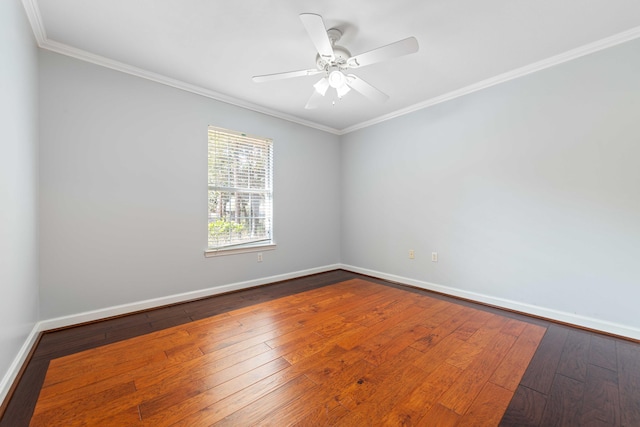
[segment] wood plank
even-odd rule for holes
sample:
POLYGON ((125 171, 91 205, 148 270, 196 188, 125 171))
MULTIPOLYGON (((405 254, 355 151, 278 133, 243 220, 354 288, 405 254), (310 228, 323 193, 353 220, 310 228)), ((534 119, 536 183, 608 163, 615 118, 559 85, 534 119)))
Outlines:
POLYGON ((496 337, 494 341, 490 342, 483 350, 463 372, 456 383, 444 393, 439 403, 461 415, 467 412, 470 406, 473 402, 493 373, 496 367, 500 363, 516 340, 513 335, 499 333, 496 337))
POLYGON ((57 386, 42 389, 37 403, 38 411, 47 411, 59 406, 65 406, 73 404, 73 402, 84 399, 88 396, 102 393, 108 390, 126 383, 134 381, 134 376, 127 373, 123 375, 115 376, 103 379, 97 382, 88 384, 83 386, 71 389, 57 386))
POLYGON ((459 425, 461 416, 454 411, 439 404, 436 404, 428 410, 424 416, 419 421, 416 425, 428 427, 434 426, 443 427, 451 427, 459 425))
POLYGON ((222 314, 184 325, 181 329, 185 330, 190 336, 200 339, 204 339, 208 336, 215 336, 221 338, 227 337, 249 329, 249 328, 239 321, 239 319, 226 313, 222 314))
POLYGON ((616 346, 617 357, 621 415, 621 425, 628 426, 640 425, 640 394, 640 344, 617 341, 616 346))
POLYGON ((329 294, 326 298, 318 300, 317 298, 312 300, 307 304, 296 307, 298 310, 306 312, 322 313, 328 310, 331 311, 335 306, 348 304, 357 299, 364 297, 364 294, 355 293, 355 292, 344 291, 337 294, 329 294))
POLYGON ((366 328, 360 325, 345 323, 338 333, 337 328, 334 328, 334 334, 306 344, 305 346, 293 349, 283 357, 292 364, 298 363, 304 360, 317 355, 325 351, 330 350, 337 346, 337 342, 346 338, 363 333, 366 328))
POLYGON ((616 355, 618 362, 618 371, 621 378, 629 376, 640 376, 640 343, 634 343, 618 340, 616 343, 616 355))
POLYGON ((278 350, 271 350, 271 351, 259 354, 251 358, 242 361, 223 369, 197 369, 186 372, 184 370, 177 375, 168 378, 160 382, 155 382, 151 387, 148 380, 145 387, 140 384, 143 382, 136 380, 136 385, 139 390, 143 390, 145 399, 149 396, 162 396, 168 393, 174 395, 178 392, 178 399, 181 392, 183 397, 184 396, 200 393, 265 365, 274 364, 281 368, 290 364, 280 357, 278 350))
POLYGON ((516 336, 520 336, 525 327, 526 327, 527 323, 514 319, 510 319, 506 323, 501 330, 502 333, 509 334, 516 336))
MULTIPOLYGON (((345 425, 356 425, 356 420, 365 425, 375 425, 385 416, 401 401, 414 390, 427 375, 424 371, 411 364, 419 355, 417 350, 407 347, 396 358, 377 367, 374 372, 376 377, 370 375, 363 377, 363 382, 371 380, 374 387, 370 389, 375 391, 375 395, 368 395, 366 393, 351 394, 345 402, 343 393, 338 398, 339 402, 351 412, 340 421, 345 425), (356 402, 356 406, 349 406, 356 402)), ((353 388, 360 390, 358 381, 353 388)))
POLYGON ((56 359, 51 361, 51 369, 47 376, 45 386, 68 381, 77 376, 83 376, 90 372, 95 371, 97 366, 108 364, 115 370, 117 365, 125 365, 142 361, 146 361, 157 358, 166 358, 164 351, 167 347, 189 343, 190 337, 187 332, 179 329, 170 329, 149 334, 97 348, 56 359))
POLYGON ((429 319, 431 325, 436 324, 428 335, 412 344, 412 347, 420 351, 425 352, 438 343, 443 339, 451 334, 473 317, 475 310, 459 306, 452 306, 446 310, 442 310, 429 319))
POLYGON ((396 299, 376 307, 366 315, 362 316, 358 323, 364 326, 372 326, 375 324, 389 319, 396 314, 405 310, 410 306, 413 306, 413 301, 403 298, 405 299, 396 299))
POLYGON ((613 339, 602 336, 592 336, 589 348, 589 363, 595 365, 614 371, 617 371, 617 358, 615 342, 613 339))
POLYGON ((326 373, 325 377, 320 381, 313 381, 322 387, 315 387, 312 393, 306 393, 282 407, 265 414, 264 418, 256 425, 266 425, 279 426, 296 424, 301 425, 326 425, 330 422, 334 424, 339 421, 344 425, 342 418, 348 416, 350 412, 335 399, 336 394, 349 385, 356 383, 362 378, 372 373, 375 367, 366 361, 362 360, 351 365, 342 364, 339 372, 335 371, 330 374, 326 373))
POLYGON ((229 354, 227 351, 223 351, 205 354, 200 358, 178 363, 174 363, 162 367, 162 369, 156 369, 152 367, 136 371, 135 376, 136 385, 140 388, 148 388, 154 386, 160 382, 169 383, 173 381, 178 381, 185 371, 189 372, 193 377, 200 377, 230 368, 260 355, 267 353, 266 359, 261 359, 265 363, 280 356, 264 343, 260 343, 229 354))
POLYGON ((446 360, 466 342, 456 338, 454 334, 450 334, 426 350, 421 357, 416 360, 415 365, 427 372, 431 372, 442 364, 446 360))
POLYGON ((102 381, 107 378, 114 377, 126 376, 129 372, 149 366, 161 366, 167 359, 163 351, 155 354, 147 355, 143 357, 119 363, 115 359, 111 364, 107 361, 96 365, 94 370, 85 371, 82 375, 75 375, 65 380, 58 374, 51 375, 58 381, 47 385, 47 379, 50 373, 56 371, 50 367, 42 391, 54 396, 58 393, 62 393, 102 381))
POLYGON ((465 341, 472 336, 486 323, 495 316, 489 312, 478 310, 473 316, 454 331, 456 338, 465 341))
POLYGON ((557 374, 554 378, 551 389, 543 415, 541 425, 550 427, 555 426, 577 426, 581 424, 581 416, 580 411, 584 394, 584 384, 573 379, 557 374))
POLYGON ((317 385, 329 385, 345 376, 349 377, 354 365, 370 367, 372 365, 366 362, 361 359, 352 364, 346 363, 344 359, 345 351, 338 346, 336 346, 323 355, 319 355, 292 366, 292 370, 303 374, 317 385))
POLYGON ((218 398, 217 389, 211 389, 197 395, 184 400, 177 404, 166 408, 161 412, 143 420, 147 426, 174 425, 192 426, 199 425, 207 425, 234 413, 255 401, 260 400, 266 396, 272 391, 292 381, 304 378, 300 374, 289 369, 284 369, 239 391, 221 399, 218 398))
POLYGON ((72 425, 77 414, 88 411, 98 409, 102 407, 110 402, 123 396, 128 396, 133 394, 137 391, 132 380, 131 382, 120 384, 104 391, 85 396, 81 398, 63 406, 56 406, 45 411, 41 411, 37 408, 37 412, 31 420, 31 425, 36 426, 65 425, 63 424, 72 425))
POLYGON ((611 371, 596 365, 589 364, 585 382, 583 404, 581 419, 582 424, 586 424, 593 419, 597 419, 609 425, 620 426, 620 404, 617 372, 611 371))
POLYGON ((96 425, 107 426, 128 426, 126 427, 144 426, 144 424, 140 417, 139 407, 135 405, 113 415, 108 416, 99 420, 96 425))
MULTIPOLYGON (((348 415, 349 411, 341 405, 336 405, 333 409, 327 410, 326 408, 322 408, 312 411, 297 422, 297 425, 301 426, 332 426, 339 425, 341 419, 348 415)), ((262 422, 256 425, 280 427, 282 424, 271 423, 269 418, 265 418, 262 422)))
MULTIPOLYGON (((493 427, 497 426, 510 402, 513 392, 489 382, 487 382, 469 408, 461 418, 460 425, 467 427, 493 427)), ((503 332, 508 334, 508 331, 503 332)))
MULTIPOLYGON (((296 372, 299 374, 304 374, 313 381, 312 373, 316 371, 330 371, 337 364, 341 365, 346 363, 343 357, 348 351, 338 345, 334 345, 324 349, 311 357, 306 358, 295 364, 292 364, 291 370, 296 372)), ((324 372, 325 375, 328 372, 324 372)))
MULTIPOLYGON (((258 366, 250 366, 240 369, 233 369, 229 375, 222 375, 225 371, 218 372, 207 377, 180 383, 168 389, 163 386, 161 391, 152 391, 153 397, 146 399, 140 406, 140 413, 143 420, 163 411, 167 408, 178 404, 187 399, 201 394, 209 390, 213 390, 217 399, 220 400, 280 371, 290 366, 285 360, 278 358, 263 364, 254 363, 258 366)), ((209 399, 210 404, 216 402, 209 399)))
MULTIPOLYGON (((471 317, 471 322, 481 319, 475 332, 468 337, 462 336, 467 341, 459 347, 453 354, 447 358, 446 362, 461 369, 465 369, 481 354, 484 349, 491 341, 491 339, 500 333, 505 326, 511 322, 511 319, 502 318, 488 313, 488 316, 477 316, 481 312, 474 311, 471 317)), ((460 337, 459 331, 460 327, 453 331, 452 335, 456 337, 460 337)), ((470 323, 467 321, 461 327, 465 327, 470 323)))
POLYGON ((620 404, 621 410, 621 424, 624 426, 633 426, 640 425, 640 405, 637 403, 640 402, 640 375, 632 375, 630 376, 620 376, 619 381, 620 404))
MULTIPOLYGON (((517 321, 492 315, 490 317, 486 317, 484 322, 472 335, 468 337, 466 342, 459 347, 452 355, 447 358, 446 362, 462 369, 466 369, 484 349, 488 345, 490 344, 499 333, 506 335, 511 335, 511 330, 506 327, 517 321), (508 332, 502 332, 505 328, 508 332)), ((459 337, 457 328, 453 333, 454 336, 459 337)), ((475 313, 472 318, 477 315, 475 313)))
POLYGON ((358 323, 365 322, 370 317, 375 310, 380 309, 393 302, 396 295, 385 289, 384 291, 379 292, 368 298, 361 300, 356 300, 345 306, 342 309, 338 314, 342 316, 348 323, 358 323))
POLYGON ((336 344, 346 349, 350 350, 369 340, 401 322, 421 313, 421 308, 417 306, 412 305, 392 318, 384 320, 353 334, 346 335, 342 338, 337 340, 336 344))
POLYGON ((364 353, 363 359, 375 365, 379 366, 388 361, 396 357, 409 346, 425 336, 430 332, 430 329, 418 324, 410 327, 408 326, 416 321, 412 319, 395 326, 389 333, 385 332, 364 343, 355 349, 359 352, 364 353), (402 330, 401 334, 396 332, 402 330))
POLYGON ((542 419, 547 400, 546 395, 521 385, 517 389, 499 425, 502 427, 528 427, 541 426, 542 419))
POLYGON ((291 342, 295 346, 302 338, 302 342, 307 343, 313 340, 317 340, 322 338, 322 335, 316 333, 316 330, 322 328, 323 324, 333 322, 342 319, 339 315, 331 313, 320 313, 309 319, 302 322, 302 327, 295 329, 283 334, 280 334, 264 342, 272 348, 290 346, 291 342))
POLYGON ((453 307, 450 302, 443 300, 438 300, 438 302, 427 308, 424 312, 424 316, 425 326, 435 328, 448 321, 459 313, 466 313, 463 324, 474 318, 473 316, 477 315, 477 310, 460 304, 453 304, 453 307))
POLYGON ((214 388, 166 408, 161 412, 145 420, 150 426, 161 425, 168 425, 179 421, 188 426, 188 422, 199 422, 201 415, 195 414, 199 411, 205 411, 211 419, 221 419, 250 403, 263 397, 272 390, 293 379, 302 376, 301 372, 316 368, 324 370, 328 360, 338 360, 345 350, 335 347, 328 351, 320 354, 318 358, 301 363, 295 367, 290 367, 255 383, 227 397, 221 395, 221 387, 227 388, 229 384, 224 382, 219 388, 214 388))
POLYGON ((591 335, 585 332, 576 330, 574 331, 569 331, 567 337, 563 352, 557 368, 557 373, 576 380, 584 382, 586 375, 591 335))
POLYGON ((257 345, 303 327, 302 323, 299 323, 300 317, 294 315, 290 322, 279 322, 275 325, 267 325, 220 340, 214 338, 207 342, 203 343, 199 346, 203 353, 222 352, 226 352, 230 354, 239 350, 257 345))
POLYGON ((38 395, 45 377, 49 363, 49 359, 37 359, 30 362, 26 368, 21 381, 18 384, 12 398, 8 403, 0 421, 0 426, 7 427, 28 426, 37 404, 38 395))
POLYGON ((516 343, 498 366, 490 379, 492 383, 514 392, 518 386, 545 332, 547 329, 537 325, 529 324, 525 324, 525 327, 521 330, 521 334, 517 339, 516 343))
POLYGON ((197 424, 190 421, 186 424, 182 423, 176 425, 176 427, 182 425, 187 426, 200 425, 213 422, 215 426, 230 426, 251 425, 261 420, 268 414, 274 411, 290 402, 299 398, 299 396, 310 390, 318 387, 304 376, 300 376, 278 388, 267 395, 262 399, 257 400, 228 416, 215 422, 217 417, 198 417, 197 424))
MULTIPOLYGON (((408 383, 400 381, 394 381, 401 375, 413 372, 420 376, 419 368, 415 366, 415 360, 421 356, 420 352, 408 346, 398 357, 377 367, 374 372, 349 385, 340 391, 341 392, 334 397, 340 404, 351 411, 359 410, 360 406, 374 395, 383 399, 377 400, 378 404, 382 404, 381 400, 392 398, 388 394, 388 389, 396 389, 391 383, 396 383, 400 382, 406 388, 408 383)), ((367 414, 359 414, 363 417, 367 414)))
MULTIPOLYGON (((433 368, 430 374, 404 399, 396 404, 381 421, 381 425, 416 425, 428 410, 437 404, 442 394, 454 384, 463 371, 461 369, 443 362, 438 366, 433 368)), ((452 337, 452 339, 460 341, 457 338, 452 337)))
POLYGON ((87 325, 83 327, 75 327, 53 333, 45 333, 38 344, 35 356, 37 358, 45 358, 49 359, 75 353, 107 344, 106 334, 105 330, 109 326, 98 324, 97 326, 91 325, 87 325))
POLYGON ((101 425, 101 421, 122 413, 123 411, 128 413, 127 409, 138 405, 139 401, 136 390, 132 383, 128 383, 99 394, 88 396, 79 401, 75 401, 72 405, 64 406, 59 406, 51 410, 44 412, 39 412, 37 406, 31 425, 54 426, 74 426, 101 425))
POLYGON ((188 342, 190 343, 180 344, 164 350, 164 352, 168 360, 173 363, 179 363, 184 362, 198 358, 203 356, 204 354, 200 349, 197 344, 198 343, 188 342))

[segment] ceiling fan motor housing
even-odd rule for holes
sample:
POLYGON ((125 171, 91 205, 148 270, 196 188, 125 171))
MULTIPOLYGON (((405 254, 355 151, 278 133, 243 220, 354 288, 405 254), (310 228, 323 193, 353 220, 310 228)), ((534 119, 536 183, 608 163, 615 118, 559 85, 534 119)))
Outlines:
POLYGON ((328 66, 337 66, 343 68, 345 67, 347 61, 351 56, 350 52, 346 48, 339 46, 333 46, 333 48, 335 59, 334 61, 327 61, 318 54, 316 57, 316 64, 318 69, 320 70, 324 69, 328 66))
POLYGON ((316 57, 316 65, 319 70, 327 69, 328 66, 337 66, 343 69, 346 64, 346 61, 351 57, 351 53, 345 48, 341 46, 334 44, 339 41, 343 33, 339 29, 332 28, 327 31, 327 34, 332 46, 335 59, 332 61, 328 61, 323 58, 318 54, 316 57))

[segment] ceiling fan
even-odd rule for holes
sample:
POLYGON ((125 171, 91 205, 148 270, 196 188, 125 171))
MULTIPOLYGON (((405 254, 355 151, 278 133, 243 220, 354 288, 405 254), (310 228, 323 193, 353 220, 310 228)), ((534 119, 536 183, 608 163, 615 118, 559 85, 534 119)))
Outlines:
POLYGON ((412 36, 379 48, 354 56, 345 48, 336 44, 342 36, 342 32, 334 28, 327 30, 320 15, 308 13, 302 13, 300 18, 318 53, 316 57, 316 68, 303 70, 256 76, 252 78, 254 82, 263 82, 289 78, 322 74, 323 76, 314 86, 314 90, 305 107, 307 109, 316 108, 319 102, 325 95, 330 86, 335 89, 339 99, 353 89, 372 100, 380 102, 386 101, 389 96, 353 74, 346 74, 347 70, 358 68, 401 56, 417 52, 419 48, 417 40, 412 36))

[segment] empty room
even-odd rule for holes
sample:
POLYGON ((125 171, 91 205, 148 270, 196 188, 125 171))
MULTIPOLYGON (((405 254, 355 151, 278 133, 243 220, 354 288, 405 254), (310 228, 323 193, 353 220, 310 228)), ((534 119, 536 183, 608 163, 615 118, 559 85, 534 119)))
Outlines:
POLYGON ((640 426, 640 175, 640 3, 636 1, 417 1, 249 1, 5 0, 0 3, 0 377, 0 426, 173 426, 248 425, 563 426, 640 426))

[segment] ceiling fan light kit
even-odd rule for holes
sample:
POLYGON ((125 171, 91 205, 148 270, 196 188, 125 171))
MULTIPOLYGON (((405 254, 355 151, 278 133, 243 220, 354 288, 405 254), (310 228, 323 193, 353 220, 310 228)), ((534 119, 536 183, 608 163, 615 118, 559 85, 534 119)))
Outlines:
POLYGON ((340 74, 343 76, 343 84, 337 87, 335 87, 338 97, 341 98, 345 95, 350 91, 350 87, 346 84, 346 78, 344 78, 344 75, 340 74))
POLYGON ((413 36, 385 46, 354 56, 345 48, 336 44, 342 36, 342 32, 334 28, 327 30, 320 15, 308 13, 302 13, 300 18, 317 51, 316 60, 316 69, 293 71, 266 75, 254 76, 252 81, 261 82, 321 74, 325 74, 318 82, 313 85, 314 90, 305 107, 307 109, 316 108, 321 98, 325 96, 330 87, 336 90, 337 98, 342 98, 352 89, 372 100, 378 102, 385 102, 389 96, 353 74, 344 74, 347 70, 373 64, 393 58, 417 52, 419 48, 417 41, 413 36))
POLYGON ((335 70, 330 71, 328 77, 329 82, 330 86, 336 89, 346 84, 346 78, 344 74, 338 69, 333 69, 335 70))
POLYGON ((317 93, 323 96, 325 96, 325 95, 327 91, 330 86, 329 80, 328 79, 323 77, 322 79, 317 82, 317 83, 313 85, 317 93))

